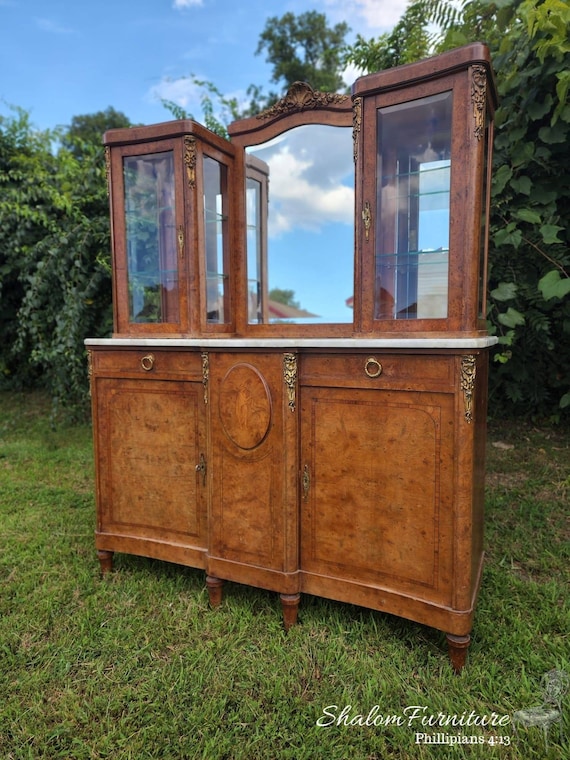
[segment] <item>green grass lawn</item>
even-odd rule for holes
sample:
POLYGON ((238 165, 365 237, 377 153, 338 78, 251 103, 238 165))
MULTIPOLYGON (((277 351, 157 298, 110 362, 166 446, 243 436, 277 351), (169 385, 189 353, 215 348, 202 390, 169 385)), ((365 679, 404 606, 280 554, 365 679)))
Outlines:
POLYGON ((554 667, 570 672, 569 538, 570 446, 568 431, 537 428, 520 422, 490 426, 488 447, 486 565, 467 667, 460 676, 452 675, 443 633, 381 613, 306 596, 302 598, 298 625, 284 635, 278 595, 227 583, 222 607, 210 610, 202 572, 126 555, 115 555, 115 573, 101 581, 94 546, 94 507, 91 432, 88 426, 50 428, 50 403, 39 395, 0 394, 0 760, 52 758, 255 760, 371 760, 375 758, 568 758, 570 754, 570 694, 566 697, 565 745, 556 725, 551 732, 547 751, 539 728, 514 731, 512 725, 461 730, 486 743, 461 746, 416 744, 416 731, 456 735, 461 729, 422 729, 418 722, 381 722, 378 716, 409 717, 411 706, 421 707, 424 715, 511 715, 516 709, 540 704, 540 677, 554 667), (334 719, 349 705, 348 719, 375 709, 376 725, 347 725, 334 719))

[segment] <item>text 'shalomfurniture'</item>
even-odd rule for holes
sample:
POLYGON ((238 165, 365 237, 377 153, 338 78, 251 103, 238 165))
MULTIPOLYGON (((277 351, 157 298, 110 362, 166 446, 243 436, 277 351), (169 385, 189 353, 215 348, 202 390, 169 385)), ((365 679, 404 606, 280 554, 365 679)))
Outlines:
POLYGON ((220 603, 224 579, 279 592, 286 628, 295 622, 301 592, 353 603, 415 620, 446 632, 454 669, 464 666, 482 568, 484 460, 488 350, 495 340, 485 333, 485 298, 490 157, 495 96, 487 49, 476 43, 425 61, 359 78, 350 96, 316 92, 303 82, 293 85, 285 97, 259 116, 230 124, 228 141, 189 120, 111 131, 105 135, 112 216, 115 332, 111 339, 88 339, 97 473, 97 548, 103 571, 111 570, 113 552, 137 554, 204 569, 212 605, 220 603))

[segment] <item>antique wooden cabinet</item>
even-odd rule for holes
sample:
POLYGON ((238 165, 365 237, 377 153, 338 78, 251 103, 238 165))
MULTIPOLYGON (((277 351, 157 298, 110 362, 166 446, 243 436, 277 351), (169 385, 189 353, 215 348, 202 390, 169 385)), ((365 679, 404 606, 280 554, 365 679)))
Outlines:
POLYGON ((406 617, 446 632, 453 668, 460 671, 465 661, 483 563, 483 504, 488 350, 494 341, 484 328, 490 162, 495 94, 487 48, 477 43, 421 62, 359 78, 348 96, 316 92, 297 82, 283 99, 261 115, 229 125, 229 141, 188 120, 106 133, 113 240, 115 330, 112 338, 87 340, 92 396, 97 482, 97 548, 103 572, 111 570, 114 551, 138 554, 204 569, 212 605, 221 603, 223 580, 249 584, 280 593, 286 628, 295 622, 301 593, 310 593, 406 617))

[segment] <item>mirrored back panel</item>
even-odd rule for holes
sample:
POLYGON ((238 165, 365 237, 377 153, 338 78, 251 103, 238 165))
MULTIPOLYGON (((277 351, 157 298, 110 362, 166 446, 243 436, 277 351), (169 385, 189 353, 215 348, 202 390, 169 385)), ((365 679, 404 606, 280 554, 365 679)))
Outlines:
POLYGON ((355 172, 352 105, 350 96, 315 92, 306 84, 296 83, 285 98, 263 114, 229 126, 232 144, 244 148, 247 289, 248 299, 247 321, 249 325, 292 325, 353 324, 355 172))

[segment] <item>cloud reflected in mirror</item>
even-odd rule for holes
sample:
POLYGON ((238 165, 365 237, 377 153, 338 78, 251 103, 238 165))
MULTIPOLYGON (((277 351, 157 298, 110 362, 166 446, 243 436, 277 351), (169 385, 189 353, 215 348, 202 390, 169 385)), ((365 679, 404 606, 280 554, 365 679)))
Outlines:
MULTIPOLYGON (((297 127, 261 145, 248 148, 247 152, 261 161, 256 166, 264 166, 267 180, 266 194, 260 191, 260 202, 267 205, 256 216, 259 227, 256 235, 248 233, 248 276, 250 283, 259 282, 259 293, 265 292, 262 283, 263 262, 266 257, 268 271, 265 309, 250 310, 250 321, 339 322, 352 322, 352 310, 348 305, 353 289, 354 235, 354 168, 352 148, 352 132, 351 128, 312 124, 297 127), (271 304, 276 298, 284 301, 290 308, 286 316, 271 304), (260 247, 255 256, 249 248, 253 245, 260 247)), ((247 227, 252 228, 252 216, 247 227)))

